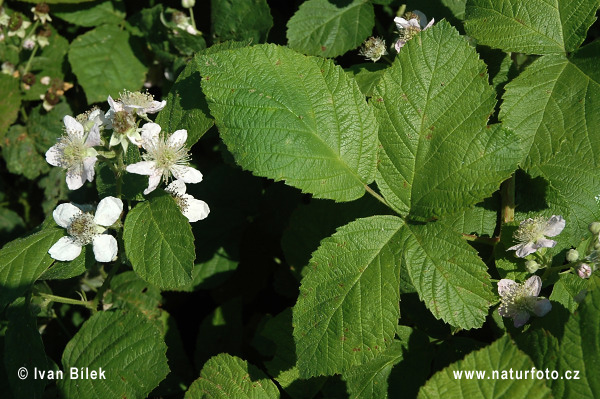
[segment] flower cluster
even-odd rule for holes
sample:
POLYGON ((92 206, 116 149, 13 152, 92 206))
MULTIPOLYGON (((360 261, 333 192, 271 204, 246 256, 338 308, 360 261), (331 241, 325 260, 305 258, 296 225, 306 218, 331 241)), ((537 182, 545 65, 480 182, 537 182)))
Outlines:
POLYGON ((432 18, 428 24, 426 17, 422 12, 415 10, 416 11, 404 13, 404 17, 396 17, 394 20, 398 29, 399 37, 394 46, 398 53, 406 43, 418 33, 431 27, 436 19, 432 18))
POLYGON ((360 55, 365 57, 368 60, 375 62, 379 60, 383 56, 387 54, 386 45, 384 40, 380 38, 376 37, 371 37, 365 41, 359 51, 360 55))
MULTIPOLYGON (((208 205, 186 193, 186 183, 199 183, 203 176, 199 171, 189 165, 190 157, 186 145, 187 131, 182 129, 169 135, 161 133, 161 126, 148 119, 148 114, 157 113, 165 107, 167 101, 156 101, 149 93, 123 91, 117 99, 108 97, 109 110, 105 113, 96 108, 75 117, 64 115, 65 134, 46 152, 46 159, 49 164, 65 169, 67 187, 72 190, 80 189, 86 181, 92 182, 95 176, 95 166, 98 161, 110 162, 117 178, 126 172, 149 176, 149 183, 143 194, 148 194, 156 189, 162 181, 168 185, 165 190, 172 196, 183 214, 191 223, 205 218, 210 214, 208 205), (130 143, 146 151, 142 154, 143 161, 127 165, 122 161, 130 143), (140 127, 142 121, 146 122, 140 127)), ((100 201, 95 216, 88 212, 85 207, 68 204, 59 205, 54 212, 54 218, 57 224, 67 229, 69 236, 61 238, 48 252, 56 260, 72 260, 81 253, 81 248, 91 242, 97 262, 111 262, 117 255, 117 243, 115 238, 104 232, 119 219, 123 208, 122 200, 114 197, 106 197, 100 201)))

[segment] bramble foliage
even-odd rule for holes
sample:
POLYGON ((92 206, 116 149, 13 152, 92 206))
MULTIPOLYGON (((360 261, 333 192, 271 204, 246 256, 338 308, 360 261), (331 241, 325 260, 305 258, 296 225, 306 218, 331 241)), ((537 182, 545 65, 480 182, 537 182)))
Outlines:
POLYGON ((92 0, 0 1, 0 355, 0 392, 15 398, 361 398, 600 398, 600 119, 600 0, 433 0, 403 3, 398 0, 312 0, 289 2, 258 0, 166 1, 92 0))

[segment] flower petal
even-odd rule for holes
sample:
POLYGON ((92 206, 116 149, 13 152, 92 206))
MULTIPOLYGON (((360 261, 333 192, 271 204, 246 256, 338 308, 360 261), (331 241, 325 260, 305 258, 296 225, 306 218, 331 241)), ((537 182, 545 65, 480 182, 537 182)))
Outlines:
POLYGON ((564 228, 566 224, 565 220, 562 216, 558 215, 553 215, 548 221, 546 229, 544 229, 543 234, 550 237, 553 237, 561 233, 564 228))
POLYGON ((557 242, 556 241, 544 238, 540 238, 532 245, 534 249, 535 250, 546 247, 551 248, 555 246, 557 242))
POLYGON ((81 254, 82 248, 72 237, 64 236, 59 239, 49 250, 48 252, 52 258, 61 261, 70 261, 74 259, 81 254))
POLYGON ((91 129, 85 142, 85 144, 89 147, 98 146, 101 144, 100 131, 100 125, 97 121, 91 129))
MULTIPOLYGON (((159 124, 149 122, 143 125, 141 129, 141 137, 143 143, 148 143, 149 146, 155 145, 158 139, 161 128, 159 124)), ((147 149, 146 145, 144 145, 144 148, 147 149)))
POLYGON ((186 142, 187 138, 187 130, 183 129, 175 131, 169 138, 168 137, 167 144, 168 146, 174 148, 179 148, 184 146, 186 142))
POLYGON ((207 203, 203 201, 196 199, 190 195, 185 194, 181 196, 185 199, 187 207, 182 211, 183 215, 187 217, 190 222, 195 222, 206 218, 209 214, 210 210, 207 203))
POLYGON ((539 294, 542 287, 542 281, 540 277, 536 275, 534 275, 530 277, 530 278, 526 280, 524 284, 527 291, 530 296, 532 296, 537 297, 539 294))
POLYGON ((76 119, 69 115, 65 115, 63 119, 67 134, 70 136, 75 136, 82 137, 84 133, 84 129, 81 123, 79 123, 76 119))
POLYGON ((160 173, 156 173, 149 176, 149 183, 148 188, 143 191, 144 195, 148 194, 156 189, 161 180, 162 175, 160 173))
POLYGON ((56 223, 60 226, 64 228, 68 228, 72 219, 83 212, 80 209, 74 205, 70 203, 65 203, 57 206, 53 213, 53 217, 56 223))
POLYGON ((528 243, 521 243, 511 247, 506 250, 516 250, 516 256, 522 258, 530 254, 535 252, 538 248, 535 248, 534 244, 530 242, 526 242, 528 243))
POLYGON ((198 183, 202 181, 202 176, 201 172, 194 168, 186 166, 180 165, 174 165, 170 170, 175 178, 182 181, 186 183, 198 183))
POLYGON ((526 311, 524 310, 519 312, 513 317, 513 321, 514 327, 518 328, 526 324, 530 317, 530 314, 526 311))
POLYGON ((430 22, 429 20, 429 23, 421 30, 425 30, 429 28, 434 24, 435 20, 433 17, 430 22))
POLYGON ((542 317, 548 313, 551 309, 552 307, 551 303, 548 299, 544 298, 543 299, 539 299, 535 304, 533 310, 537 317, 542 317))
POLYGON ((57 145, 53 145, 45 154, 46 161, 51 165, 54 166, 60 166, 60 162, 62 157, 62 152, 58 147, 57 145))
POLYGON ((401 17, 396 17, 394 18, 394 22, 396 25, 398 30, 403 29, 409 28, 411 26, 408 20, 405 19, 401 17))
POLYGON ((126 171, 130 173, 138 174, 143 175, 151 175, 155 173, 155 161, 142 161, 137 163, 126 166, 126 171))
POLYGON ((67 185, 70 190, 76 190, 83 186, 86 180, 85 173, 82 167, 77 174, 73 169, 68 170, 66 176, 66 181, 67 185))
POLYGON ((123 111, 123 106, 121 102, 113 100, 111 96, 109 95, 107 100, 109 104, 111 110, 112 110, 115 112, 123 111))
POLYGON ((399 52, 400 52, 401 48, 406 44, 406 41, 399 39, 395 44, 394 46, 396 51, 399 52))
POLYGON ((186 187, 185 183, 181 180, 174 180, 167 186, 166 191, 170 192, 170 193, 182 195, 186 193, 186 187))
POLYGON ((93 156, 95 157, 88 157, 83 160, 83 169, 85 177, 88 181, 92 182, 95 174, 94 167, 97 160, 97 157, 93 156))
POLYGON ((500 296, 504 296, 508 293, 516 288, 519 284, 514 281, 515 280, 507 279, 501 279, 498 283, 498 292, 500 296))
POLYGON ((110 196, 104 198, 99 202, 94 219, 95 223, 102 226, 110 226, 115 223, 121 214, 123 210, 123 203, 120 199, 110 196))
POLYGON ((93 244, 93 250, 95 258, 98 262, 111 262, 117 256, 118 248, 117 241, 113 236, 106 234, 100 234, 95 236, 94 237, 92 242, 93 244))
POLYGON ((160 101, 153 101, 151 106, 144 109, 145 112, 149 114, 153 114, 162 110, 166 105, 166 101, 158 102, 160 101))

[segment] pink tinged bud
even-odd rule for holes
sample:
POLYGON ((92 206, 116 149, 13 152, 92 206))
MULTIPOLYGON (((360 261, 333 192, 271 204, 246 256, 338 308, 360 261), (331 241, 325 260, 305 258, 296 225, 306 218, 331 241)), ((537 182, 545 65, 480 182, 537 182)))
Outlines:
POLYGON ((583 263, 578 267, 577 271, 577 275, 578 274, 580 278, 585 279, 589 278, 591 275, 593 270, 592 269, 589 264, 583 263))

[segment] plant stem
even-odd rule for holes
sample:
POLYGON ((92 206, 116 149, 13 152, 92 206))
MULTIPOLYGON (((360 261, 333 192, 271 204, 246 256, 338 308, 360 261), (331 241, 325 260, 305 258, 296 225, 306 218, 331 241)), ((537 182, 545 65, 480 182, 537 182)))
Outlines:
POLYGON ((500 237, 480 237, 476 235, 464 234, 462 234, 462 238, 468 241, 477 242, 492 246, 496 244, 500 241, 500 237))
POLYGON ((501 186, 502 210, 502 224, 514 221, 515 205, 515 175, 513 174, 510 178, 503 182, 501 186))
POLYGON ((110 286, 110 282, 116 273, 120 265, 120 261, 116 261, 118 262, 112 267, 102 285, 98 290, 96 295, 92 301, 92 312, 95 313, 99 310, 97 310, 100 300, 101 301, 105 292, 108 288, 110 286))
POLYGON ((23 76, 24 75, 28 73, 31 66, 32 61, 40 45, 36 44, 33 50, 23 72, 23 76))
POLYGON ((195 30, 197 30, 194 16, 193 7, 190 7, 189 10, 190 18, 192 26, 195 30))
POLYGON ((92 307, 92 303, 89 301, 85 301, 72 299, 45 293, 40 292, 35 295, 38 295, 46 299, 56 302, 75 305, 84 306, 90 309, 94 309, 92 307))

